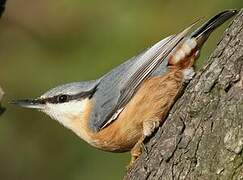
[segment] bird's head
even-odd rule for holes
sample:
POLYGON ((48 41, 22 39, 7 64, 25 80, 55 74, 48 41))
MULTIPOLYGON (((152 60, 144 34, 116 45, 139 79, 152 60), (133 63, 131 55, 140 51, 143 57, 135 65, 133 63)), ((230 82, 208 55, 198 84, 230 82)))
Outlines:
POLYGON ((90 81, 86 82, 78 82, 61 85, 54 88, 48 91, 39 97, 34 99, 28 99, 16 100, 12 103, 25 108, 29 108, 36 109, 45 113, 54 119, 58 121, 64 125, 68 127, 70 122, 68 121, 74 117, 79 117, 81 118, 90 99, 94 93, 98 84, 98 81, 90 81))

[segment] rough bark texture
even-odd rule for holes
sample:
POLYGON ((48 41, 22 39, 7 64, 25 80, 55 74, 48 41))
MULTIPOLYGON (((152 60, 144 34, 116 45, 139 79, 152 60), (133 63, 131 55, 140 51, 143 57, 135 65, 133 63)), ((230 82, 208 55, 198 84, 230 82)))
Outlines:
POLYGON ((209 59, 206 65, 189 84, 186 88, 184 94, 180 97, 171 110, 169 115, 165 123, 149 141, 146 145, 147 150, 127 173, 125 179, 141 180, 162 179, 168 180, 173 179, 200 179, 204 180, 225 179, 243 179, 243 82, 243 10, 233 21, 229 29, 227 29, 216 49, 209 59))

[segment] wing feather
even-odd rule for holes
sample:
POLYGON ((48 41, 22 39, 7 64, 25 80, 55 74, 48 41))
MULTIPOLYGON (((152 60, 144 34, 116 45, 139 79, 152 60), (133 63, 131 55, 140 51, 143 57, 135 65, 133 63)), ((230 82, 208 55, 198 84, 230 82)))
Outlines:
POLYGON ((130 100, 136 92, 141 84, 143 82, 155 72, 163 64, 162 71, 160 72, 165 73, 165 69, 167 68, 167 63, 163 63, 170 53, 183 39, 187 36, 194 24, 180 33, 176 35, 172 35, 160 41, 144 52, 135 57, 114 69, 101 78, 100 84, 97 88, 98 90, 94 97, 95 105, 92 113, 91 114, 90 128, 94 130, 94 131, 98 131, 106 126, 118 117, 121 110, 130 100))

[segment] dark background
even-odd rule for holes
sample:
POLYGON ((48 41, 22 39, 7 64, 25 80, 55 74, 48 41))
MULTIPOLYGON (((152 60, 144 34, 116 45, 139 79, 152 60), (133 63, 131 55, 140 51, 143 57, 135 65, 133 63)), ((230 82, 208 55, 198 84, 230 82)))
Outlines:
MULTIPOLYGON (((129 162, 130 158, 128 153, 122 154, 109 153, 94 149, 74 135, 71 131, 66 129, 56 122, 40 112, 15 107, 6 103, 13 99, 38 96, 50 88, 60 84, 75 81, 96 79, 117 65, 164 37, 178 32, 193 22, 198 18, 203 17, 208 18, 222 10, 230 8, 240 8, 243 4, 242 0, 187 0, 181 1, 159 0, 109 1, 89 0, 8 0, 5 13, 0 22, 0 84, 6 92, 3 104, 7 107, 7 111, 0 117, 0 180, 39 180, 46 179, 59 180, 102 179, 107 180, 122 179, 125 172, 125 167, 129 162)), ((197 64, 198 69, 212 51, 227 25, 227 23, 215 32, 204 46, 201 57, 197 64)))

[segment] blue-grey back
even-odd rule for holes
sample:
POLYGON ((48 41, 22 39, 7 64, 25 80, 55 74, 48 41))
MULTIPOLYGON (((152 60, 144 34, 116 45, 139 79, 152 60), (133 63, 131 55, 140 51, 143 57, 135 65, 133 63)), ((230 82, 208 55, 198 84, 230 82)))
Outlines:
MULTIPOLYGON (((126 83, 127 78, 129 69, 138 61, 141 59, 139 59, 146 51, 146 50, 135 56, 116 67, 102 77, 97 88, 97 90, 93 96, 92 99, 94 106, 90 117, 89 126, 92 130, 97 131, 98 131, 102 124, 107 120, 106 118, 115 107, 117 104, 118 100, 120 96, 122 86, 126 83)), ((167 69, 167 65, 168 61, 166 58, 161 65, 152 73, 152 76, 154 76, 165 73, 167 69)))
POLYGON ((189 33, 194 24, 193 24, 178 34, 176 35, 172 35, 163 39, 152 46, 138 55, 125 62, 108 73, 101 78, 98 86, 97 87, 96 91, 92 97, 93 104, 93 108, 90 116, 89 125, 90 129, 96 132, 105 127, 110 123, 115 120, 124 107, 129 102, 140 86, 144 81, 153 75, 165 73, 167 70, 168 56, 176 47, 181 42, 182 42, 189 33))

